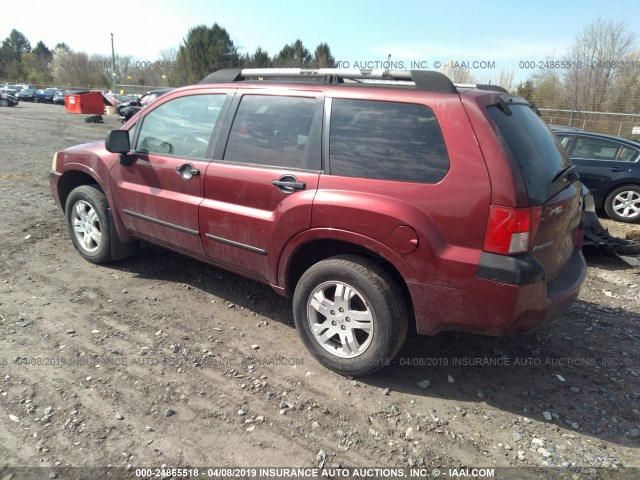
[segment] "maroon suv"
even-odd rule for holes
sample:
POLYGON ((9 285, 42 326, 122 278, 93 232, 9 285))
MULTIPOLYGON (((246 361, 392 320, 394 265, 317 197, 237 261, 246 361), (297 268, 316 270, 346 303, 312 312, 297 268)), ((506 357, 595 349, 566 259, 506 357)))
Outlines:
POLYGON ((342 374, 365 375, 389 363, 401 348, 411 321, 422 335, 450 329, 496 335, 528 332, 561 315, 577 296, 587 268, 581 253, 581 186, 564 150, 528 102, 496 87, 457 87, 437 72, 412 71, 266 70, 220 70, 196 85, 170 91, 102 141, 69 148, 54 155, 51 177, 52 194, 65 213, 71 238, 80 255, 96 264, 127 257, 136 252, 140 238, 271 285, 278 294, 292 296, 295 321, 303 343, 323 365, 342 374))

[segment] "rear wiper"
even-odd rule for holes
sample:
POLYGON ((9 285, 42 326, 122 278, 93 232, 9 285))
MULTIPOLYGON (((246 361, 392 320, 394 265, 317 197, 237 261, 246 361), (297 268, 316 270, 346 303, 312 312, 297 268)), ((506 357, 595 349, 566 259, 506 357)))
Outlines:
POLYGON ((559 172, 552 178, 552 184, 561 179, 563 179, 568 182, 576 181, 579 177, 576 171, 576 165, 570 165, 559 172))
POLYGON ((495 97, 496 101, 496 104, 497 108, 501 110, 505 115, 510 116, 512 115, 512 111, 508 105, 501 97, 496 95, 495 97))

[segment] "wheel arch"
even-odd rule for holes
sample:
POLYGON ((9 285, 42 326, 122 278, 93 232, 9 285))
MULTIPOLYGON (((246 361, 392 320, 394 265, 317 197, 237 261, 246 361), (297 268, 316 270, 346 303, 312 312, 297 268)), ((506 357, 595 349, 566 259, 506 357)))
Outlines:
POLYGON ((315 238, 300 243, 294 247, 289 246, 290 252, 282 257, 278 274, 280 285, 284 287, 285 295, 292 296, 298 282, 305 271, 314 264, 325 259, 341 255, 358 255, 375 262, 389 274, 401 291, 409 314, 410 323, 414 323, 414 311, 412 298, 404 275, 392 261, 380 251, 362 243, 351 240, 335 238, 315 238))
POLYGON ((625 178, 620 180, 609 188, 603 196, 602 203, 603 209, 607 198, 611 195, 612 192, 622 187, 631 186, 636 188, 640 188, 640 179, 634 179, 625 178))
POLYGON ((65 211, 67 198, 74 189, 82 185, 94 185, 100 189, 104 194, 104 191, 97 180, 92 176, 85 172, 77 170, 66 170, 61 176, 58 182, 57 188, 58 190, 58 195, 63 212, 65 211))

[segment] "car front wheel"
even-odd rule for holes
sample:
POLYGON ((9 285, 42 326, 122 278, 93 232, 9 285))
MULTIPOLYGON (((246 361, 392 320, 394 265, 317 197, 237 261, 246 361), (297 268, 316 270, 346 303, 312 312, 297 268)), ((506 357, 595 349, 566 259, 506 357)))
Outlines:
POLYGON ((632 223, 636 223, 640 221, 640 186, 634 185, 624 185, 613 190, 607 197, 605 201, 605 211, 610 218, 617 221, 632 223))
POLYGON ((408 317, 404 296, 391 276, 375 262, 355 255, 346 255, 326 259, 312 266, 302 275, 295 289, 293 303, 295 323, 302 341, 313 356, 326 367, 342 375, 359 376, 370 374, 389 364, 403 345, 407 333, 408 317))
POLYGON ((98 264, 105 263, 111 260, 111 247, 109 241, 109 221, 107 200, 103 192, 93 185, 83 185, 74 189, 68 196, 65 209, 69 233, 74 246, 85 259, 92 263, 98 264))

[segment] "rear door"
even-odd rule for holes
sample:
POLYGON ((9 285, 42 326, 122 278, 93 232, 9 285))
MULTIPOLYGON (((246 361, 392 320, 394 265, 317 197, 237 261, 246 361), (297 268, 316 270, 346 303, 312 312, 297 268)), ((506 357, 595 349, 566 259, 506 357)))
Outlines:
POLYGON ((195 94, 172 99, 155 108, 142 118, 140 125, 135 127, 137 132, 133 139, 134 161, 129 167, 117 164, 112 171, 113 180, 118 198, 117 209, 127 229, 137 235, 158 243, 195 255, 203 256, 198 215, 198 210, 204 196, 204 179, 213 147, 212 142, 214 128, 227 101, 227 94, 195 94))
POLYGON ((204 179, 205 197, 200 210, 201 235, 205 253, 212 261, 275 284, 278 258, 286 242, 296 234, 310 227, 312 204, 317 188, 321 162, 321 127, 323 96, 320 92, 287 91, 278 95, 257 94, 253 91, 238 91, 232 107, 233 121, 228 123, 222 135, 227 141, 221 143, 204 179))

